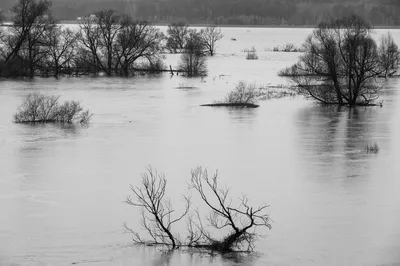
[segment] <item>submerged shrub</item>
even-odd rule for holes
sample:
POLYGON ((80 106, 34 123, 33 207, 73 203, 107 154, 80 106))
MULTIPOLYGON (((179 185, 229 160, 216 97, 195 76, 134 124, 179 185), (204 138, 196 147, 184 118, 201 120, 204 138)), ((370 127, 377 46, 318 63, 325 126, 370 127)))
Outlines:
POLYGON ((366 152, 369 153, 375 153, 375 154, 379 152, 380 149, 377 143, 375 142, 370 142, 372 143, 368 143, 366 147, 366 152))
POLYGON ((18 107, 17 112, 14 116, 14 121, 17 123, 53 123, 57 122, 62 123, 72 123, 76 121, 80 123, 88 123, 92 115, 89 110, 83 111, 83 109, 78 101, 67 101, 62 104, 59 103, 59 96, 48 96, 35 92, 33 93, 29 93, 24 99, 21 105, 18 107))
POLYGON ((246 59, 249 60, 257 60, 258 58, 257 52, 255 48, 253 46, 252 49, 248 50, 247 51, 246 59))
POLYGON ((231 104, 235 104, 239 103, 244 104, 254 104, 257 102, 259 95, 259 91, 254 84, 250 84, 250 85, 246 84, 244 81, 240 81, 236 86, 234 90, 229 93, 226 97, 224 101, 227 103, 231 104))

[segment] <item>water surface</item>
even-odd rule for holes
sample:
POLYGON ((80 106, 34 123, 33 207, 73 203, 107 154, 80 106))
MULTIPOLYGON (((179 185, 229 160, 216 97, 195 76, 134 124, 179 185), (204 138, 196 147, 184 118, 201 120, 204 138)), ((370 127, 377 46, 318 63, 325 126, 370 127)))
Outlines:
MULTIPOLYGON (((198 105, 223 98, 239 80, 266 85, 288 84, 287 80, 276 76, 278 70, 295 62, 299 54, 268 52, 275 46, 290 42, 300 45, 311 29, 262 29, 226 28, 216 56, 209 60, 209 76, 204 79, 188 79, 169 75, 129 78, 90 78, 36 79, 32 81, 0 81, 0 265, 291 265, 376 265, 400 263, 400 140, 400 110, 399 79, 389 80, 381 93, 382 107, 352 109, 320 106, 301 98, 290 98, 261 102, 260 108, 251 110, 237 110, 205 108, 198 105), (163 253, 156 249, 133 246, 129 234, 123 234, 123 222, 134 228, 139 228, 139 210, 122 203, 130 193, 128 185, 140 183, 140 174, 150 164, 167 175, 169 196, 178 209, 182 206, 181 194, 186 193, 191 169, 200 165, 219 171, 221 181, 231 188, 232 198, 246 193, 254 205, 268 204, 273 224, 272 230, 260 231, 266 236, 256 243, 257 252, 251 255, 213 256, 187 252, 163 253), (20 125, 12 123, 12 116, 23 97, 31 91, 60 95, 62 100, 78 100, 95 114, 90 126, 70 125, 20 125), (254 46, 259 52, 259 61, 246 61, 243 50, 254 46), (366 154, 364 147, 374 140, 380 147, 379 154, 366 154), (190 90, 177 89, 181 84, 197 87, 190 90)), ((393 30, 394 37, 400 44, 400 31, 393 30)), ((170 56, 167 63, 174 65, 178 57, 170 56)), ((195 205, 202 209, 200 200, 195 200, 195 205)))

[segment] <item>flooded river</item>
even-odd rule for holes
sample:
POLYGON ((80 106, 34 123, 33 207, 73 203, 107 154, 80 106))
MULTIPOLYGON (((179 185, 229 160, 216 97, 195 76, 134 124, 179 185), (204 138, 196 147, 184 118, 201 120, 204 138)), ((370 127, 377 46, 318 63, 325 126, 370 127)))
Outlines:
MULTIPOLYGON (((322 107, 300 97, 262 101, 258 109, 246 110, 214 109, 198 105, 222 99, 240 80, 261 85, 289 84, 287 80, 276 75, 279 70, 295 62, 299 54, 268 52, 275 46, 291 42, 299 46, 311 29, 266 29, 226 28, 216 56, 208 60, 209 76, 203 79, 164 75, 129 78, 89 78, 36 79, 32 81, 0 80, 0 266, 107 265, 369 265, 400 265, 400 79, 388 80, 381 93, 382 107, 354 108, 322 107), (136 229, 140 227, 140 210, 123 203, 130 193, 129 184, 138 185, 148 164, 164 172, 168 180, 167 193, 178 210, 182 205, 181 195, 186 193, 191 169, 201 165, 212 171, 218 169, 221 182, 229 187, 233 198, 246 194, 254 205, 268 204, 272 221, 272 230, 258 231, 265 236, 256 242, 256 253, 249 255, 215 255, 184 252, 164 253, 155 248, 134 247, 130 235, 123 231, 123 222, 136 229), (73 125, 22 125, 11 122, 16 108, 26 94, 32 91, 60 95, 62 100, 78 100, 95 114, 89 126, 73 125), (257 49, 260 59, 253 61, 246 60, 243 50, 253 46, 257 49), (369 142, 376 142, 380 148, 379 154, 367 154, 365 149, 369 142), (195 89, 181 90, 180 86, 193 86, 195 89)), ((400 30, 392 30, 395 39, 400 45, 400 30)), ((167 64, 176 64, 177 56, 168 56, 167 64)))

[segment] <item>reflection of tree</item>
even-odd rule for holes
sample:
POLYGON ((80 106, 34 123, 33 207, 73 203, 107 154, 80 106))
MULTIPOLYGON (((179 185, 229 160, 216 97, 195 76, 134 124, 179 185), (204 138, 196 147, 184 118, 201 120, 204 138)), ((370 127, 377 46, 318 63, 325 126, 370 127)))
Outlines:
POLYGON ((365 166, 367 156, 365 149, 367 143, 374 137, 373 126, 373 121, 377 121, 377 108, 363 108, 329 107, 315 106, 310 108, 307 108, 300 113, 299 122, 300 138, 299 142, 302 144, 300 148, 306 156, 308 161, 315 165, 321 166, 324 169, 323 174, 332 174, 336 171, 340 171, 340 176, 353 175, 355 169, 357 172, 365 166))

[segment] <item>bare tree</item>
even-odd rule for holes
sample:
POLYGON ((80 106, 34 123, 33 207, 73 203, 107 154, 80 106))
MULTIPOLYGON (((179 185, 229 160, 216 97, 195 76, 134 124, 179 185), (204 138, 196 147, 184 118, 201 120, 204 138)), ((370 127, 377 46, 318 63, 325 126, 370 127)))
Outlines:
POLYGON ((207 50, 210 55, 213 56, 215 52, 216 48, 216 43, 223 38, 223 33, 222 35, 221 29, 214 26, 208 26, 208 27, 200 32, 201 35, 207 50))
POLYGON ((11 11, 13 14, 12 21, 14 26, 11 28, 12 34, 12 43, 9 44, 11 49, 7 56, 5 61, 7 61, 14 56, 18 54, 23 44, 26 42, 27 38, 32 38, 31 42, 37 39, 39 29, 47 29, 43 27, 47 25, 51 16, 50 10, 51 2, 47 0, 41 0, 38 2, 34 0, 20 0, 17 4, 12 7, 11 11), (34 33, 32 36, 32 31, 34 33))
POLYGON ((204 51, 205 49, 204 43, 200 33, 195 30, 191 30, 186 44, 185 46, 185 50, 181 57, 178 67, 180 71, 185 72, 189 77, 198 76, 203 76, 207 75, 207 64, 206 66, 207 59, 204 51))
POLYGON ((79 61, 81 61, 85 63, 89 66, 96 71, 99 71, 99 69, 104 69, 104 66, 101 66, 101 59, 99 55, 101 47, 101 33, 99 28, 97 24, 97 19, 88 16, 81 19, 79 23, 78 42, 80 46, 78 53, 79 57, 79 61))
POLYGON ((55 77, 58 77, 61 73, 65 73, 72 74, 70 69, 75 55, 74 50, 76 46, 77 37, 76 34, 69 29, 62 29, 58 26, 51 29, 45 33, 45 41, 47 48, 47 59, 48 67, 55 77))
POLYGON ((151 245, 165 245, 175 248, 181 246, 209 249, 215 251, 224 252, 236 250, 246 250, 251 251, 254 247, 254 243, 259 236, 256 232, 257 228, 263 227, 271 229, 270 219, 266 211, 267 205, 256 207, 250 206, 248 198, 244 196, 240 199, 240 203, 235 206, 229 196, 229 189, 220 187, 218 181, 218 176, 217 172, 211 179, 208 176, 207 170, 199 167, 191 171, 191 180, 189 184, 189 188, 194 189, 211 212, 206 218, 212 228, 218 230, 228 230, 228 235, 220 239, 216 239, 203 222, 198 209, 189 214, 189 210, 191 203, 188 197, 184 198, 185 205, 184 212, 172 219, 172 215, 175 211, 170 202, 165 199, 167 181, 164 174, 160 174, 154 169, 150 167, 146 173, 142 174, 142 182, 141 186, 131 186, 135 199, 128 197, 126 202, 131 205, 141 207, 142 226, 152 239, 152 241, 146 241, 135 231, 131 229, 125 224, 125 228, 133 234, 133 240, 135 243, 151 245), (182 220, 186 216, 187 236, 183 241, 176 236, 172 231, 172 225, 182 220))
POLYGON ((378 97, 379 87, 375 79, 381 72, 379 64, 379 57, 376 44, 371 35, 372 31, 371 27, 363 20, 359 17, 355 16, 350 16, 345 18, 321 23, 307 39, 304 45, 305 50, 305 54, 301 56, 298 63, 291 67, 281 72, 280 75, 289 76, 295 82, 300 93, 313 98, 325 104, 333 104, 354 106, 357 105, 372 105, 378 97))
POLYGON ((167 39, 167 43, 166 46, 169 51, 173 53, 178 53, 176 52, 181 51, 185 48, 187 40, 189 35, 189 31, 188 24, 187 24, 183 22, 176 22, 168 26, 167 35, 168 35, 167 39))
POLYGON ((102 10, 95 14, 97 18, 98 28, 101 40, 100 43, 101 59, 105 59, 105 62, 99 64, 104 72, 109 76, 111 76, 113 71, 116 67, 115 65, 117 60, 115 57, 115 42, 118 35, 123 26, 120 20, 121 20, 120 16, 116 14, 115 10, 102 10))
POLYGON ((44 40, 43 36, 46 31, 51 29, 55 23, 50 12, 51 2, 45 0, 41 0, 38 2, 34 0, 20 0, 17 4, 12 7, 11 11, 13 14, 12 20, 13 24, 8 33, 3 39, 3 53, 4 61, 8 69, 8 75, 12 75, 18 72, 23 73, 27 72, 30 77, 34 76, 35 72, 45 55, 44 40))
POLYGON ((229 189, 220 187, 218 181, 218 172, 211 178, 208 177, 207 170, 199 167, 191 171, 192 176, 190 186, 198 192, 203 201, 211 210, 208 220, 213 228, 220 230, 229 227, 230 233, 221 240, 216 240, 212 239, 209 233, 203 234, 211 241, 210 246, 211 249, 224 252, 233 250, 236 248, 241 249, 242 245, 247 245, 247 248, 251 250, 254 246, 254 242, 258 236, 253 230, 259 227, 265 227, 271 229, 269 214, 265 213, 267 205, 260 206, 255 208, 249 205, 249 200, 245 196, 240 199, 240 203, 236 206, 232 206, 232 200, 228 198, 229 193, 229 189))
POLYGON ((116 39, 116 46, 115 50, 118 60, 118 64, 123 75, 128 76, 134 69, 134 63, 140 60, 146 60, 151 64, 155 63, 161 59, 160 54, 161 47, 160 46, 162 35, 159 30, 145 22, 138 22, 134 21, 129 17, 124 17, 123 26, 116 39))
POLYGON ((392 36, 389 32, 386 36, 382 36, 380 46, 378 50, 379 54, 379 59, 380 57, 379 63, 382 69, 382 76, 386 77, 395 75, 398 70, 400 66, 400 53, 399 49, 392 36))
MULTIPOLYGON (((137 206, 142 208, 142 225, 153 240, 152 242, 146 242, 149 244, 164 244, 169 245, 173 248, 179 247, 179 239, 172 232, 172 225, 173 225, 183 219, 189 211, 190 205, 190 198, 184 196, 185 204, 184 212, 176 217, 171 217, 175 211, 172 206, 170 201, 165 198, 167 181, 164 174, 158 172, 149 166, 146 173, 142 173, 142 183, 140 187, 131 185, 131 189, 135 195, 135 199, 129 198, 125 201, 130 205, 137 206)), ((146 243, 140 236, 138 233, 130 229, 126 226, 127 229, 133 233, 133 240, 137 243, 146 243)))

